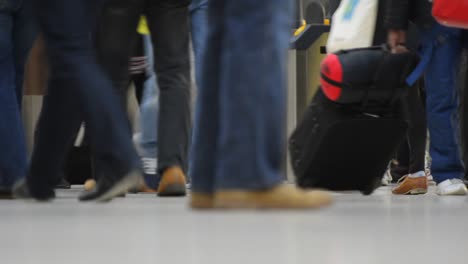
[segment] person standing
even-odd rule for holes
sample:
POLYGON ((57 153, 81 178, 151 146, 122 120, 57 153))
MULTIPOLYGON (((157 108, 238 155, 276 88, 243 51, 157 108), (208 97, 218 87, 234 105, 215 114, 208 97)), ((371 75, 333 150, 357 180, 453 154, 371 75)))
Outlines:
POLYGON ((435 22, 431 14, 432 3, 425 0, 393 0, 388 2, 385 22, 388 29, 388 43, 393 50, 397 50, 406 44, 408 26, 410 21, 414 22, 418 27, 421 33, 421 42, 422 66, 425 66, 424 72, 426 92, 426 110, 430 139, 430 154, 432 158, 432 174, 437 184, 436 192, 440 195, 467 195, 468 191, 462 180, 464 176, 464 169, 460 155, 459 144, 459 120, 457 111, 458 105, 458 97, 456 85, 457 71, 462 45, 461 30, 443 26, 435 22))
POLYGON ((332 199, 328 193, 319 191, 302 191, 291 185, 285 185, 281 169, 282 148, 284 139, 282 124, 285 117, 286 54, 291 33, 291 25, 292 2, 283 0, 262 1, 240 0, 209 0, 208 5, 208 34, 201 67, 201 84, 199 88, 196 108, 194 137, 191 168, 190 172, 192 183, 191 207, 197 209, 230 208, 234 209, 247 208, 316 208, 330 204, 332 199))

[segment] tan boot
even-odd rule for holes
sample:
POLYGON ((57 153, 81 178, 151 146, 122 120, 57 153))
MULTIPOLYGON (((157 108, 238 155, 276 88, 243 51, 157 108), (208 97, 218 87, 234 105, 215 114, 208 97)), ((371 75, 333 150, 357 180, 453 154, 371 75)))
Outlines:
POLYGON ((332 203, 333 199, 330 193, 323 191, 312 191, 302 190, 292 185, 283 184, 268 190, 260 191, 221 191, 216 193, 215 196, 214 207, 218 208, 231 209, 253 208, 264 209, 314 209, 326 206, 332 203))
POLYGON ((192 192, 190 196, 191 196, 190 203, 190 207, 194 209, 212 209, 214 206, 214 196, 211 194, 202 193, 192 192))
POLYGON ((186 178, 184 173, 180 167, 170 167, 165 170, 162 175, 157 192, 158 192, 158 196, 186 196, 186 178))
POLYGON ((413 178, 406 175, 399 180, 399 185, 395 188, 392 191, 393 194, 400 195, 412 195, 423 194, 427 193, 428 188, 428 184, 427 177, 421 177, 413 178))

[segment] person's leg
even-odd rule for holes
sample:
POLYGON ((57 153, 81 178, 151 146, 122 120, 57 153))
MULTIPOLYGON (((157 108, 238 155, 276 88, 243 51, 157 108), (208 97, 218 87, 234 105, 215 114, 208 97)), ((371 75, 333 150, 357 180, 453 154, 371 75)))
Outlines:
MULTIPOLYGON (((215 192, 215 174, 217 155, 217 138, 218 140, 220 114, 219 97, 221 61, 221 57, 223 44, 225 5, 223 1, 216 0, 210 1, 209 5, 207 35, 205 50, 200 57, 197 70, 201 73, 199 81, 198 94, 195 111, 193 141, 191 148, 191 162, 190 175, 192 192, 196 194, 203 194, 210 195, 215 192)), ((196 205, 191 206, 199 207, 204 205, 200 204, 196 205)))
POLYGON ((185 195, 185 173, 187 169, 188 149, 190 139, 191 125, 190 102, 190 71, 189 48, 189 27, 188 0, 166 1, 151 1, 145 11, 151 33, 153 44, 155 69, 160 90, 160 109, 158 127, 158 171, 162 174, 158 192, 158 196, 185 195))
POLYGON ((201 65, 203 53, 205 49, 206 45, 206 41, 208 30, 208 0, 193 0, 190 6, 191 24, 191 32, 192 42, 195 58, 195 79, 198 87, 200 87, 201 70, 202 66, 201 65))
POLYGON ((142 162, 145 175, 145 180, 148 187, 157 190, 159 183, 159 178, 157 172, 157 151, 158 147, 157 134, 157 126, 159 114, 159 93, 156 81, 156 76, 152 75, 146 82, 144 86, 144 91, 142 101, 140 108, 141 130, 141 136, 139 142, 142 152, 142 162))
POLYGON ((290 2, 281 0, 269 1, 268 4, 245 0, 211 0, 209 6, 209 35, 203 68, 201 94, 197 106, 197 117, 200 121, 196 126, 193 167, 193 189, 191 203, 192 208, 315 208, 330 204, 332 200, 328 193, 314 191, 310 192, 302 191, 291 185, 283 184, 284 178, 280 174, 283 141, 282 126, 284 122, 284 91, 286 80, 286 53, 290 36, 291 9, 290 2), (211 94, 203 90, 210 86, 211 94), (220 23, 214 27, 217 21, 210 18, 218 18, 220 23), (217 113, 201 112, 208 109, 217 113), (219 49, 209 49, 214 46, 219 49))
POLYGON ((398 163, 397 165, 392 167, 392 175, 399 174, 404 177, 400 184, 392 190, 393 194, 423 194, 427 192, 428 186, 425 170, 425 160, 426 138, 427 131, 425 113, 419 91, 418 86, 414 86, 405 95, 403 99, 404 107, 406 111, 406 115, 408 119, 409 127, 407 135, 407 139, 399 149, 397 157, 398 163))
POLYGON ((144 85, 147 78, 146 73, 146 69, 148 65, 148 59, 146 55, 145 55, 143 35, 137 33, 135 42, 134 40, 133 46, 132 55, 130 59, 130 66, 131 82, 133 82, 134 88, 135 96, 139 105, 141 104, 143 95, 144 85))
POLYGON ((407 96, 409 115, 410 120, 408 133, 409 161, 409 173, 414 174, 418 173, 425 172, 425 157, 426 149, 427 129, 426 116, 424 106, 422 102, 422 98, 420 93, 418 87, 413 87, 415 88, 410 90, 407 96))
POLYGON ((407 136, 404 142, 402 142, 398 148, 394 161, 391 162, 390 166, 390 170, 392 178, 393 181, 397 181, 409 173, 409 167, 410 153, 408 136, 407 136))
POLYGON ((426 107, 428 126, 431 140, 430 147, 430 152, 432 159, 432 174, 435 180, 439 185, 448 180, 457 179, 462 179, 464 175, 464 168, 460 156, 458 133, 458 118, 457 109, 458 99, 456 86, 455 82, 457 73, 456 69, 458 64, 461 47, 461 42, 460 37, 457 31, 444 28, 440 33, 433 37, 438 39, 439 43, 435 49, 432 59, 426 71, 425 79, 426 81, 426 107))
MULTIPOLYGON (((46 158, 50 150, 48 146, 64 131, 57 130, 69 117, 63 114, 69 112, 72 107, 81 108, 96 158, 99 162, 99 171, 105 175, 105 180, 100 181, 97 188, 97 193, 93 198, 100 200, 106 200, 141 183, 138 173, 131 172, 139 169, 139 161, 130 138, 130 132, 127 126, 125 113, 118 101, 117 95, 112 92, 111 82, 106 78, 93 58, 93 50, 89 38, 89 28, 87 22, 87 12, 84 2, 66 2, 59 0, 36 1, 42 31, 45 37, 53 82, 49 87, 48 96, 57 100, 57 104, 50 112, 62 113, 55 121, 54 127, 42 127, 41 132, 38 136, 31 164, 31 171, 28 177, 28 186, 33 197, 40 199, 50 199, 53 195, 53 185, 47 181, 49 169, 54 167, 57 161, 46 158)), ((42 116, 44 121, 48 116, 42 116)))
POLYGON ((35 142, 31 158, 29 172, 27 178, 28 184, 32 195, 37 198, 42 199, 46 199, 54 196, 53 189, 60 181, 63 176, 66 156, 71 148, 75 137, 81 125, 83 116, 81 104, 77 100, 77 93, 72 89, 67 89, 68 84, 65 78, 56 78, 53 74, 49 79, 48 84, 48 88, 43 98, 43 102, 41 112, 36 127, 35 138, 35 142))
POLYGON ((7 11, 0 8, 0 104, 1 108, 0 113, 0 119, 2 123, 0 126, 0 149, 2 154, 0 160, 0 186, 10 189, 13 183, 26 174, 27 160, 24 132, 21 120, 19 106, 17 102, 15 78, 15 72, 13 51, 14 49, 13 33, 14 17, 11 10, 7 11))
POLYGON ((21 110, 23 91, 23 85, 25 66, 32 45, 38 34, 38 29, 37 20, 34 15, 33 0, 23 0, 19 10, 15 13, 13 27, 14 52, 15 60, 16 86, 18 105, 21 110))
POLYGON ((140 124, 141 132, 138 141, 140 148, 140 154, 142 157, 143 171, 145 175, 145 179, 146 185, 151 189, 144 189, 147 191, 152 191, 157 190, 159 183, 159 176, 157 173, 157 122, 159 115, 159 90, 154 69, 152 45, 150 36, 146 35, 143 38, 144 54, 147 58, 148 68, 144 76, 148 76, 143 85, 144 86, 140 107, 140 124))
POLYGON ((127 94, 130 77, 129 74, 129 62, 137 36, 136 30, 142 10, 142 5, 144 1, 140 0, 107 0, 104 4, 102 10, 101 15, 98 19, 98 23, 95 35, 98 62, 112 81, 114 87, 119 94, 122 105, 126 105, 127 94))
POLYGON ((281 160, 284 144, 283 126, 285 118, 286 52, 288 47, 291 31, 292 13, 290 1, 277 0, 271 1, 265 5, 261 2, 245 0, 229 0, 226 7, 222 58, 221 56, 220 107, 220 129, 218 139, 216 181, 216 189, 221 190, 230 190, 234 189, 251 190, 269 189, 282 183, 285 179, 281 173, 281 160))

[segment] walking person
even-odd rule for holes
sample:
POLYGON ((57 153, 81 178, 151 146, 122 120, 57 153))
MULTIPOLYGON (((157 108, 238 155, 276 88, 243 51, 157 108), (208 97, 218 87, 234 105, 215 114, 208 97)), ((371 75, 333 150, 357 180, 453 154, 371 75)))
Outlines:
POLYGON ((21 111, 23 91, 23 85, 25 66, 30 50, 37 35, 37 22, 33 13, 32 0, 17 1, 13 0, 5 0, 0 3, 0 106, 0 119, 2 123, 0 127, 0 197, 8 198, 12 197, 11 189, 15 181, 26 176, 27 164, 27 154, 24 130, 21 115, 21 111))
POLYGON ((140 186, 143 180, 140 170, 140 162, 133 145, 124 110, 117 95, 113 90, 111 82, 105 76, 96 62, 94 56, 94 48, 90 40, 91 25, 89 17, 90 13, 86 1, 80 0, 67 1, 57 0, 35 0, 35 8, 46 44, 51 73, 48 89, 38 123, 38 130, 29 171, 25 180, 16 184, 14 192, 18 198, 33 198, 39 200, 49 200, 55 197, 54 187, 63 164, 64 155, 71 144, 72 136, 76 130, 75 123, 83 117, 88 128, 89 136, 95 159, 99 161, 100 180, 94 192, 86 197, 91 200, 106 201, 125 192, 130 188, 140 186))
POLYGON ((189 28, 189 0, 164 0, 160 1, 138 0, 133 1, 121 0, 108 0, 105 4, 99 23, 97 38, 98 59, 120 93, 126 92, 128 81, 128 60, 131 50, 129 49, 135 37, 135 32, 141 15, 145 15, 150 30, 153 47, 155 69, 159 90, 159 114, 157 130, 158 141, 158 168, 157 174, 161 176, 158 186, 157 192, 159 196, 180 196, 186 194, 186 173, 188 166, 188 151, 191 135, 190 88, 189 28))
POLYGON ((286 54, 291 33, 291 24, 292 2, 283 0, 261 1, 239 0, 209 0, 208 5, 208 37, 202 61, 201 78, 196 109, 194 138, 191 171, 192 189, 191 206, 198 209, 227 208, 316 208, 330 204, 332 199, 327 192, 300 190, 293 186, 283 184, 284 178, 281 172, 282 149, 284 138, 282 125, 285 115, 286 54))

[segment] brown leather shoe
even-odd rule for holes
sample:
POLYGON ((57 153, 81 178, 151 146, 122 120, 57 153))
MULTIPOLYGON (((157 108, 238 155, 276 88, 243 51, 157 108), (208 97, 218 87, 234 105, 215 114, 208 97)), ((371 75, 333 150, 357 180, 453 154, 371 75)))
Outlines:
POLYGON ((215 208, 231 209, 249 209, 247 208, 258 209, 316 209, 330 205, 334 201, 330 193, 325 191, 309 191, 300 189, 293 185, 282 184, 274 188, 262 191, 220 191, 215 194, 214 205, 215 208))
POLYGON ((210 194, 193 192, 189 195, 191 196, 190 203, 190 207, 193 209, 210 209, 214 208, 214 195, 210 194))
POLYGON ((169 196, 186 196, 186 178, 184 173, 180 167, 170 167, 165 170, 162 175, 157 192, 158 192, 158 196, 164 197, 169 196))
POLYGON ((392 190, 392 193, 398 195, 414 195, 423 194, 427 193, 428 188, 428 184, 427 177, 421 177, 413 178, 406 175, 400 179, 399 184, 397 187, 392 190))

